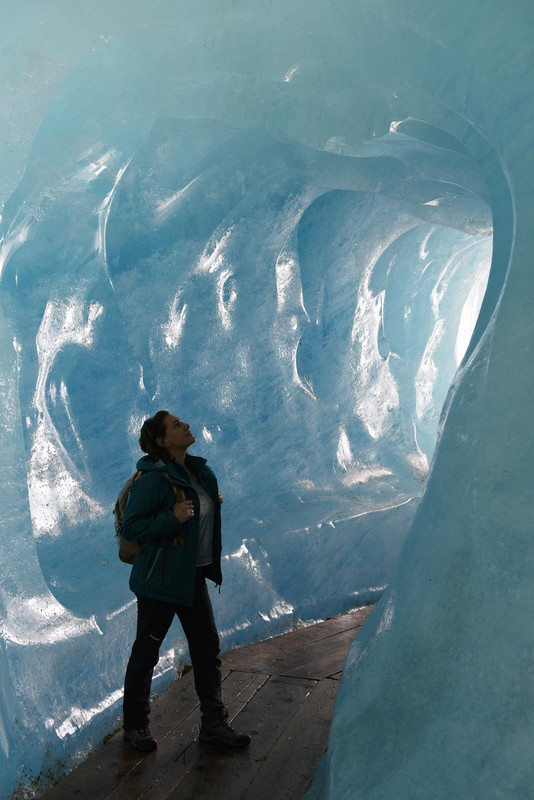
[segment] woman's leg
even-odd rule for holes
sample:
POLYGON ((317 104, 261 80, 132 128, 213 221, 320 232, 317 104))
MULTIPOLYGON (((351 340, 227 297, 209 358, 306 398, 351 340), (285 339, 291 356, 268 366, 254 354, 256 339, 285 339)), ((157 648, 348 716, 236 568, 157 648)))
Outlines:
POLYGON ((153 670, 158 661, 160 646, 171 624, 177 607, 172 604, 152 599, 137 597, 137 604, 138 611, 136 640, 133 645, 125 676, 123 709, 125 730, 140 730, 147 727, 150 710, 149 698, 153 670))
POLYGON ((193 607, 177 606, 176 610, 188 642, 194 674, 195 688, 200 701, 200 707, 203 724, 213 724, 225 720, 226 710, 221 699, 221 675, 219 655, 219 639, 210 598, 206 585, 203 568, 197 568, 193 607))
POLYGON ((203 742, 235 748, 244 748, 250 744, 250 735, 237 733, 227 722, 227 711, 221 700, 221 675, 219 655, 219 639, 213 615, 213 611, 202 568, 197 568, 197 573, 193 608, 177 606, 177 611, 189 644, 189 649, 194 671, 195 687, 200 700, 201 724, 199 740, 203 742))

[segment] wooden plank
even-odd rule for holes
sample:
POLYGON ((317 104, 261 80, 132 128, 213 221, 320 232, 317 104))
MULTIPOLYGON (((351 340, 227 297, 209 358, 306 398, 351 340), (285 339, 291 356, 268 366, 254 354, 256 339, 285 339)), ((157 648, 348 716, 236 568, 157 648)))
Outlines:
POLYGON ((231 668, 237 668, 232 659, 238 658, 240 664, 252 657, 252 659, 275 656, 298 648, 316 640, 329 637, 345 630, 359 627, 368 613, 367 608, 333 618, 304 628, 300 628, 275 637, 251 644, 223 654, 224 663, 231 668))
POLYGON ((249 668, 252 671, 257 670, 272 675, 277 675, 308 678, 318 680, 329 676, 342 670, 349 647, 358 631, 354 629, 349 629, 324 639, 320 639, 281 654, 256 658, 249 668))
MULTIPOLYGON (((174 788, 176 781, 175 776, 184 763, 192 763, 202 755, 206 747, 197 742, 200 718, 199 711, 195 709, 161 741, 157 750, 151 753, 126 775, 122 782, 107 796, 109 800, 130 800, 146 796, 147 792, 150 796, 163 797, 174 788)), ((235 672, 230 674, 223 683, 223 700, 228 704, 229 716, 232 720, 254 696, 267 680, 269 676, 252 673, 235 672)))
POLYGON ((42 795, 43 800, 103 800, 108 793, 139 761, 143 755, 128 751, 122 740, 122 732, 116 734, 101 748, 90 754, 77 768, 62 779, 53 787, 42 795))
MULTIPOLYGON (((346 632, 351 639, 372 608, 366 607, 311 626, 228 653, 223 656, 223 673, 225 702, 229 702, 231 715, 238 714, 271 674, 278 672, 291 675, 321 677, 332 669, 331 676, 338 679, 345 656, 341 651, 338 635, 346 632), (339 665, 331 668, 332 655, 340 658, 339 665), (324 641, 324 650, 308 646, 324 641), (316 657, 318 661, 317 668, 310 669, 310 665, 316 657), (270 670, 263 669, 266 664, 270 670)), ((146 778, 139 782, 142 792, 155 781, 151 768, 142 766, 148 759, 155 761, 155 754, 145 755, 124 744, 121 730, 107 741, 105 745, 93 753, 74 771, 43 795, 43 800, 102 800, 115 790, 134 771, 143 774, 146 768, 146 778)), ((184 763, 195 764, 206 757, 205 750, 196 741, 198 718, 198 701, 194 691, 193 676, 190 671, 180 680, 175 681, 171 688, 152 702, 151 729, 160 743, 158 758, 164 741, 175 733, 168 743, 169 762, 181 758, 184 763)), ((170 777, 168 791, 172 790, 177 782, 170 777)), ((165 770, 173 775, 173 768, 169 767, 165 770)), ((199 774, 204 768, 200 763, 199 774)))
POLYGON ((354 639, 355 634, 353 630, 348 630, 335 636, 312 643, 306 648, 302 648, 279 659, 266 666, 265 672, 286 676, 308 678, 318 680, 328 677, 342 670, 349 649, 354 639))
MULTIPOLYGON (((43 795, 43 800, 102 800, 124 779, 124 777, 148 756, 124 743, 122 729, 113 735, 102 747, 94 751, 72 772, 66 776, 55 786, 43 795)), ((153 734, 158 740, 162 739, 198 706, 198 699, 195 692, 192 671, 176 682, 152 703, 152 710, 150 723, 153 734)), ((225 670, 224 677, 230 674, 225 670)))
POLYGON ((308 788, 316 766, 327 747, 330 727, 336 694, 339 686, 337 682, 325 679, 317 683, 313 690, 307 697, 262 765, 251 784, 242 796, 242 800, 298 800, 308 788))
POLYGON ((373 608, 369 606, 344 615, 341 615, 305 628, 301 628, 267 640, 242 647, 236 650, 225 653, 221 656, 222 662, 225 667, 231 669, 243 669, 249 671, 253 669, 264 672, 264 666, 268 661, 281 655, 306 646, 313 642, 333 636, 348 630, 354 630, 353 636, 373 608))
MULTIPOLYGON (((64 778, 43 796, 43 800, 69 800, 74 797, 78 800, 101 800, 148 756, 124 744, 122 730, 119 730, 99 749, 92 752, 78 768, 64 778)), ((182 678, 175 681, 169 689, 153 701, 150 725, 153 734, 159 742, 177 725, 198 707, 198 700, 194 688, 193 673, 189 672, 182 678)), ((229 675, 228 669, 223 671, 223 680, 229 675)))
POLYGON ((175 761, 180 758, 180 754, 193 742, 198 734, 198 710, 196 709, 159 743, 158 749, 149 754, 134 767, 124 778, 106 797, 110 800, 130 800, 141 797, 155 782, 159 774, 163 774, 174 767, 175 761))
POLYGON ((291 631, 281 635, 258 642, 224 653, 221 658, 229 668, 240 668, 232 663, 234 658, 239 659, 239 665, 249 659, 262 658, 266 656, 272 656, 298 648, 316 640, 328 637, 349 629, 361 627, 360 626, 374 607, 368 606, 349 613, 330 618, 325 621, 291 631))
POLYGON ((220 747, 212 747, 203 753, 192 753, 194 761, 185 761, 180 774, 176 776, 176 788, 168 795, 147 793, 145 800, 197 800, 238 800, 247 789, 280 736, 314 686, 314 682, 297 679, 275 677, 270 679, 248 704, 238 716, 235 725, 238 730, 249 732, 253 738, 249 748, 235 751, 220 747))

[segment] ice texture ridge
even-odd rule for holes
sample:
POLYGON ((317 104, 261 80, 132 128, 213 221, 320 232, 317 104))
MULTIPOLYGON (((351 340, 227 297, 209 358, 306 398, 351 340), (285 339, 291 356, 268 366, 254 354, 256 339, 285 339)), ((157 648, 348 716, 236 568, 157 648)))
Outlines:
MULTIPOLYGON (((396 570, 394 579, 349 658, 338 700, 328 753, 311 791, 326 798, 459 797, 493 796, 487 787, 507 788, 490 765, 478 796, 469 759, 491 759, 497 740, 473 735, 473 724, 493 732, 491 709, 509 707, 508 731, 527 690, 518 673, 507 694, 491 618, 511 612, 515 625, 498 625, 519 667, 528 663, 527 530, 531 427, 525 417, 532 373, 514 365, 530 343, 526 231, 517 224, 516 211, 530 204, 524 131, 530 120, 528 10, 452 0, 443 12, 418 2, 276 3, 246 3, 160 4, 155 11, 134 3, 128 25, 112 7, 101 11, 93 41, 54 89, 22 166, 20 182, 2 209, 0 255, 0 387, 5 411, 0 427, 4 455, 0 595, 2 647, 1 790, 7 795, 18 786, 30 794, 72 764, 118 722, 124 670, 134 632, 135 608, 127 586, 128 568, 117 561, 110 510, 119 487, 135 466, 139 426, 146 415, 165 407, 188 420, 224 491, 224 585, 214 602, 223 648, 238 646, 379 598, 396 570), (437 759, 443 742, 451 741, 449 779, 435 765, 425 784, 423 765, 437 759), (503 699, 499 706, 469 693, 475 679, 503 699), (502 47, 502 30, 519 49, 502 47), (511 527, 521 544, 506 547, 511 527)), ((154 688, 166 686, 186 656, 181 630, 173 627, 156 671, 154 688)), ((62 35, 75 37, 88 21, 74 15, 62 35)), ((6 149, 0 156, 0 172, 15 172, 6 149)))

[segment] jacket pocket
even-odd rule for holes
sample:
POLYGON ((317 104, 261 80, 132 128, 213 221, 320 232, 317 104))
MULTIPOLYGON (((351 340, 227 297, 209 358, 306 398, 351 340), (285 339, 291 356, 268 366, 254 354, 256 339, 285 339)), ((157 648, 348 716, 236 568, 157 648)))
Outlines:
POLYGON ((162 552, 162 548, 158 546, 157 552, 147 572, 146 579, 146 583, 148 583, 153 573, 159 559, 160 559, 162 552))

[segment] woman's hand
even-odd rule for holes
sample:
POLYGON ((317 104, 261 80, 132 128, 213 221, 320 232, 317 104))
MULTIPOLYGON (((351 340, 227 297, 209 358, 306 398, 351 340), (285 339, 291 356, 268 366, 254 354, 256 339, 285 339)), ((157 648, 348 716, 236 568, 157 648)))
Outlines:
POLYGON ((190 520, 194 515, 194 511, 193 502, 190 500, 186 500, 183 502, 176 502, 173 507, 173 513, 175 516, 182 524, 190 520))

